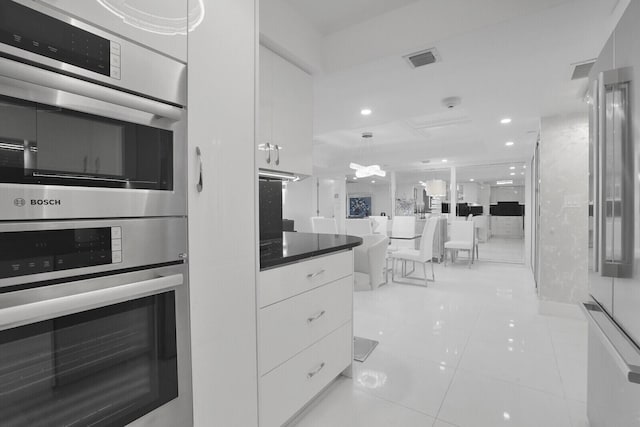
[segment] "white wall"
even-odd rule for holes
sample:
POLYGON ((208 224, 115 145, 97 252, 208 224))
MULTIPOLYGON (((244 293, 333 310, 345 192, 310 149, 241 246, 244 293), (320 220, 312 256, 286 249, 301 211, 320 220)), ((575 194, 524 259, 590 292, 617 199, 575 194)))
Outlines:
POLYGON ((290 61, 311 74, 315 74, 323 70, 323 63, 321 53, 322 37, 306 19, 282 0, 260 0, 260 42, 290 61))
MULTIPOLYGON (((347 196, 354 194, 370 194, 372 198, 372 215, 380 215, 381 212, 385 212, 388 216, 392 214, 390 190, 389 185, 378 185, 362 182, 347 182, 346 186, 347 196)), ((348 207, 345 203, 345 216, 348 216, 348 207)))
POLYGON ((312 176, 297 182, 291 182, 287 183, 283 192, 283 218, 295 220, 294 229, 299 232, 312 232, 310 217, 315 216, 321 216, 329 218, 336 218, 339 233, 344 232, 345 206, 345 183, 344 178, 321 178, 312 176))
POLYGON ((508 201, 516 201, 522 204, 525 202, 525 186, 491 186, 491 203, 494 204, 501 201, 507 202, 508 201))
POLYGON ((206 17, 197 29, 189 34, 188 47, 188 171, 189 256, 194 410, 194 426, 257 427, 256 284, 258 243, 256 206, 257 196, 257 181, 255 161, 255 92, 256 70, 255 64, 257 40, 256 27, 256 0, 206 0, 206 17), (201 194, 196 192, 197 168, 196 145, 202 149, 204 160, 204 188, 201 194))
POLYGON ((311 226, 310 217, 317 216, 315 209, 315 193, 316 182, 315 178, 310 177, 297 182, 290 182, 286 183, 283 192, 283 218, 294 220, 294 229, 299 232, 312 232, 311 226))
POLYGON ((491 193, 491 186, 486 184, 479 185, 478 200, 478 204, 482 205, 483 209, 483 215, 490 215, 491 193))
POLYGON ((588 216, 588 118, 586 112, 562 116, 544 117, 541 122, 540 161, 540 229, 539 244, 540 262, 539 295, 543 301, 577 303, 587 298, 588 216))

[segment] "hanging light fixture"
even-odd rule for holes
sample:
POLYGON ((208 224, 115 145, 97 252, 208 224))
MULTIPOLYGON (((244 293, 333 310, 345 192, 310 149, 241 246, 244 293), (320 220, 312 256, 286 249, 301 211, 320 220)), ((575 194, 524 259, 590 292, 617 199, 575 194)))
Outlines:
MULTIPOLYGON (((349 165, 350 168, 356 171, 355 174, 356 177, 361 178, 369 177, 374 175, 382 177, 386 177, 386 171, 382 170, 380 166, 376 164, 368 165, 370 166, 361 165, 352 161, 349 165)), ((362 132, 362 139, 369 139, 373 137, 373 132, 362 132)))

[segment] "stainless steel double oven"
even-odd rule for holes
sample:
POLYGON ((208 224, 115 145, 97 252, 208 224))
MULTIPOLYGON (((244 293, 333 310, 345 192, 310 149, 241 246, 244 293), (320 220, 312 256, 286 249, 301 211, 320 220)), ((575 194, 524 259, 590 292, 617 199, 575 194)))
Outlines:
POLYGON ((192 424, 189 300, 187 269, 186 166, 186 65, 34 1, 0 1, 0 424, 10 426, 187 426, 192 424))

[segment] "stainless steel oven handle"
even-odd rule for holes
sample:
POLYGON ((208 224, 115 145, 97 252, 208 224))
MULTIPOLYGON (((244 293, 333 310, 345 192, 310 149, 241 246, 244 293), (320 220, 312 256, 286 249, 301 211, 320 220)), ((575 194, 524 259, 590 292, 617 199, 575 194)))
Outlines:
POLYGON ((17 304, 0 309, 0 330, 4 330, 89 310, 119 303, 160 293, 174 289, 182 285, 184 281, 183 274, 174 274, 167 276, 161 277, 80 293, 55 298, 17 304))
POLYGON ((633 383, 640 384, 640 353, 637 348, 624 333, 609 317, 598 304, 590 302, 580 305, 588 320, 592 330, 593 330, 615 361, 620 370, 622 371, 629 382, 633 383))
POLYGON ((0 57, 0 75, 16 80, 67 92, 142 111, 172 120, 177 121, 182 118, 182 109, 174 106, 110 88, 93 83, 10 60, 0 57))

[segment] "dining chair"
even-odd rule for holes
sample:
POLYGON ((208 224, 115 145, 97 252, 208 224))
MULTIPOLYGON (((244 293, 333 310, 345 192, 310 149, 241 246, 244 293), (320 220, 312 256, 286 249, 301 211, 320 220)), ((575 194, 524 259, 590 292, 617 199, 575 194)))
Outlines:
POLYGON ((473 221, 453 221, 450 226, 449 235, 449 240, 445 244, 445 267, 447 263, 447 249, 451 256, 452 262, 455 262, 455 254, 461 250, 468 251, 469 255, 469 268, 474 260, 475 234, 475 229, 473 221))
POLYGON ((326 234, 338 234, 337 224, 335 218, 311 217, 312 229, 313 233, 326 234))
MULTIPOLYGON (((435 277, 433 263, 433 242, 438 221, 438 218, 433 217, 427 220, 423 231, 419 250, 407 248, 399 249, 389 255, 392 259, 392 281, 395 282, 395 260, 402 261, 401 277, 411 278, 406 271, 406 265, 407 261, 411 261, 415 267, 415 263, 421 263, 423 267, 425 286, 428 284, 428 278, 426 270, 426 262, 431 263, 432 276, 431 281, 435 281, 435 277)), ((400 282, 402 283, 413 284, 409 282, 400 282)))

